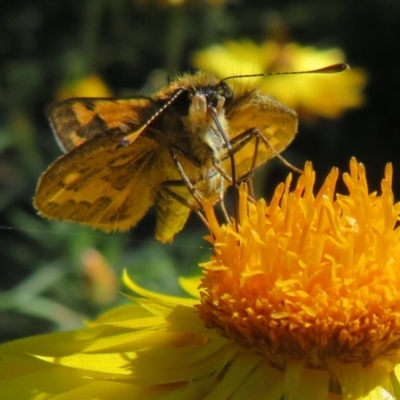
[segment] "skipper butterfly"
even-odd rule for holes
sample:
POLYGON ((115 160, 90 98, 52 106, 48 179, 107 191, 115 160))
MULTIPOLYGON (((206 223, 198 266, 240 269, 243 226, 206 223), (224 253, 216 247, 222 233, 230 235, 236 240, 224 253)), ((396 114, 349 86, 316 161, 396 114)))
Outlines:
MULTIPOLYGON (((42 216, 52 219, 73 221, 106 231, 126 230, 135 225, 154 204, 156 211, 156 238, 162 242, 168 242, 182 229, 191 211, 199 209, 199 198, 205 197, 214 203, 220 200, 227 187, 285 149, 293 139, 297 131, 297 116, 295 112, 272 98, 259 92, 254 84, 237 85, 234 79, 248 76, 234 76, 219 80, 210 74, 200 72, 181 75, 150 97, 135 97, 123 99, 101 98, 77 98, 64 101, 52 107, 49 114, 50 122, 59 145, 66 154, 57 159, 40 178, 33 203, 42 216)), ((311 72, 337 72, 345 67, 340 64, 311 72)))

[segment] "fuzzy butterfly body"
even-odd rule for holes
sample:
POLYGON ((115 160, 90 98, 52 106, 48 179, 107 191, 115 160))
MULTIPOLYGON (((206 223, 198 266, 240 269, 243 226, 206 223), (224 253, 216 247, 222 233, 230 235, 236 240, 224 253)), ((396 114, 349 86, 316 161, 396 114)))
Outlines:
POLYGON ((34 203, 40 214, 48 218, 72 221, 107 231, 126 230, 135 225, 146 213, 151 206, 155 206, 157 215, 156 238, 163 242, 171 241, 176 233, 182 229, 192 209, 199 208, 193 192, 216 203, 230 183, 227 178, 231 173, 231 158, 222 132, 232 145, 237 179, 245 176, 252 167, 260 165, 284 149, 293 139, 297 130, 297 117, 295 112, 268 96, 260 94, 254 86, 231 86, 206 73, 181 75, 151 97, 136 97, 124 99, 100 98, 79 98, 67 100, 57 104, 51 109, 49 116, 52 127, 60 146, 66 153, 53 163, 39 180, 34 203), (255 140, 242 134, 251 132, 254 127, 267 139, 270 146, 260 145, 256 147, 255 140))

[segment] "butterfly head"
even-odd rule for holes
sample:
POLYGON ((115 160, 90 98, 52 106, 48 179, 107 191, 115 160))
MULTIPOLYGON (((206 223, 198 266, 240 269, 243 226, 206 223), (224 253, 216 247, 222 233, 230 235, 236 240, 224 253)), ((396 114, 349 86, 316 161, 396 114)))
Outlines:
POLYGON ((218 116, 223 114, 225 109, 231 102, 233 98, 233 93, 230 87, 224 82, 211 83, 201 84, 198 83, 190 85, 183 85, 176 90, 179 94, 171 106, 173 110, 179 114, 183 118, 188 117, 195 121, 201 119, 204 121, 210 120, 210 113, 213 113, 218 116))

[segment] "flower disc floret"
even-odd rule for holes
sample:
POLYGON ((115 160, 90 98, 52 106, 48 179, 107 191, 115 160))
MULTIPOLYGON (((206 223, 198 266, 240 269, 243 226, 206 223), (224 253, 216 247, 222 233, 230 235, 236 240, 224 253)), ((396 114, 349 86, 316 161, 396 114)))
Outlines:
POLYGON ((352 159, 349 173, 342 176, 349 193, 345 195, 338 194, 335 189, 339 173, 337 169, 333 169, 317 194, 313 194, 315 176, 310 163, 306 164, 304 175, 300 177, 294 190, 290 191, 291 176, 277 188, 269 205, 263 199, 255 203, 249 201, 245 186, 240 189, 239 230, 235 230, 235 224, 219 226, 210 206, 205 205, 213 236, 209 238, 214 244, 215 254, 211 261, 205 264, 201 292, 200 314, 206 325, 215 328, 223 335, 246 347, 255 348, 269 359, 273 365, 283 368, 288 359, 303 359, 309 367, 324 367, 334 360, 367 364, 382 354, 389 355, 399 349, 400 341, 400 231, 397 227, 400 205, 393 202, 391 164, 387 165, 381 187, 381 194, 369 193, 364 166, 352 159))

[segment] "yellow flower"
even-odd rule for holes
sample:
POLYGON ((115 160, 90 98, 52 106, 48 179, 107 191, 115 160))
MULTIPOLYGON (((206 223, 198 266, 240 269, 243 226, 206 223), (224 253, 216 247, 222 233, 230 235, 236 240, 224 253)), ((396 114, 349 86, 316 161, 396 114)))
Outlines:
MULTIPOLYGON (((233 226, 220 226, 216 221, 211 206, 206 206, 215 252, 212 260, 204 266, 205 272, 201 287, 201 303, 199 312, 206 325, 217 330, 222 336, 261 355, 267 363, 283 373, 285 383, 276 399, 284 393, 286 399, 328 399, 328 394, 345 399, 383 399, 390 394, 399 396, 400 358, 400 229, 396 227, 400 211, 400 203, 393 204, 391 164, 387 165, 381 186, 382 194, 369 193, 364 167, 353 159, 350 164, 350 174, 343 174, 343 180, 349 192, 347 196, 334 193, 339 170, 333 168, 317 195, 313 195, 314 174, 310 163, 305 166, 305 175, 300 178, 293 192, 289 192, 290 176, 285 185, 278 186, 269 206, 262 200, 255 204, 248 202, 246 191, 240 190, 239 233, 233 226)), ((275 379, 270 390, 277 391, 275 379)))
POLYGON ((111 97, 112 93, 101 77, 95 74, 91 74, 83 78, 78 79, 63 85, 58 90, 56 94, 57 100, 64 100, 69 98, 78 97, 111 97))
MULTIPOLYGON (((338 171, 334 168, 318 193, 313 195, 314 173, 309 163, 293 191, 289 191, 290 179, 278 187, 270 203, 249 201, 245 189, 240 190, 238 232, 233 224, 220 226, 210 204, 204 204, 212 235, 207 238, 214 244, 214 254, 210 262, 203 265, 204 275, 200 288, 200 300, 170 297, 142 289, 125 277, 126 283, 143 298, 134 298, 135 304, 122 306, 102 316, 83 330, 23 339, 0 346, 0 398, 8 399, 147 399, 217 400, 340 399, 365 400, 400 398, 400 236, 396 225, 400 211, 400 203, 393 204, 391 165, 387 166, 382 184, 382 194, 369 193, 364 168, 352 159, 349 173, 343 176, 349 195, 334 194, 338 171)), ((182 286, 195 295, 198 280, 182 281, 182 286)))
MULTIPOLYGON (((222 78, 237 74, 257 74, 270 72, 297 71, 311 70, 337 63, 343 63, 345 58, 344 53, 339 49, 318 50, 312 47, 303 47, 295 43, 290 43, 282 45, 270 40, 258 46, 249 40, 240 42, 228 42, 224 45, 214 45, 194 55, 193 62, 196 68, 211 72, 222 78)), ((366 75, 362 70, 355 68, 342 73, 334 75, 313 74, 298 76, 294 75, 274 76, 267 76, 261 79, 260 89, 264 94, 268 94, 292 108, 312 114, 333 118, 340 116, 346 109, 361 106, 364 100, 362 91, 366 83, 366 75)), ((242 79, 243 84, 249 80, 242 79)))

